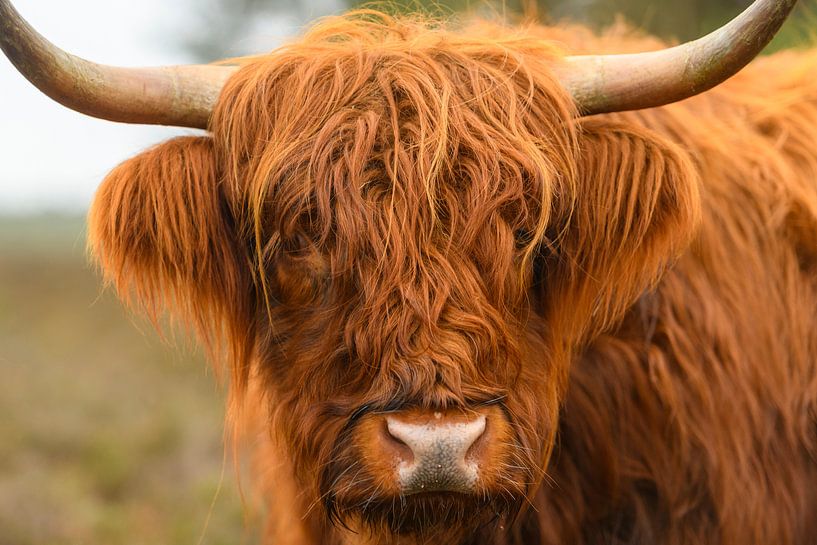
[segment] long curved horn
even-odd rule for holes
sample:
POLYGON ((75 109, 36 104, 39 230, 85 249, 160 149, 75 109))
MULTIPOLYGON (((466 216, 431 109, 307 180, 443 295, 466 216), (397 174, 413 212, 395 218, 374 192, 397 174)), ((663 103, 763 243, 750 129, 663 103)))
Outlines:
POLYGON ((587 115, 655 107, 682 100, 708 90, 729 78, 751 61, 773 38, 795 5, 797 0, 757 0, 742 13, 726 25, 700 39, 659 51, 634 54, 571 56, 564 59, 564 63, 557 67, 558 77, 574 98, 582 114, 587 115))
POLYGON ((40 35, 21 17, 8 0, 0 0, 0 47, 15 66, 30 82, 51 98, 72 109, 95 117, 122 122, 206 128, 214 105, 225 82, 236 68, 228 66, 201 65, 136 68, 125 68, 95 64, 62 51, 40 35))

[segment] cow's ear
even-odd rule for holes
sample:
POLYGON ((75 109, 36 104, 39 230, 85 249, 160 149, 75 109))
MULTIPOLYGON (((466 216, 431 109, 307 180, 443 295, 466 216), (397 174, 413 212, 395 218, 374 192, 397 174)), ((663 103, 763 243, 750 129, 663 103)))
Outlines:
POLYGON ((108 282, 114 285, 122 299, 156 319, 164 308, 191 324, 208 336, 230 319, 227 311, 234 312, 247 296, 235 230, 220 182, 212 140, 208 137, 181 137, 159 145, 121 164, 107 176, 97 193, 89 215, 89 245, 108 282))
POLYGON ((688 248, 699 222, 701 209, 698 174, 687 153, 659 134, 634 125, 601 118, 580 121, 579 158, 574 196, 559 213, 561 227, 558 238, 551 248, 552 256, 547 285, 551 310, 569 308, 570 312, 553 312, 562 322, 563 334, 582 335, 598 332, 614 324, 641 294, 654 285, 667 267, 688 248))

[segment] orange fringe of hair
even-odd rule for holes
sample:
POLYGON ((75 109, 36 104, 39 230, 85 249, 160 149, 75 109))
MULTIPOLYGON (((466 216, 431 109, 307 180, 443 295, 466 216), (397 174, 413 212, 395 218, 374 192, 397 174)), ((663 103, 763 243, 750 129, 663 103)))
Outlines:
MULTIPOLYGON (((363 11, 320 21, 301 38, 268 55, 248 58, 223 91, 207 136, 172 139, 120 165, 103 182, 90 215, 90 246, 107 278, 124 298, 156 319, 165 307, 197 328, 216 357, 225 352, 231 373, 232 411, 261 436, 257 466, 269 509, 268 542, 295 544, 453 543, 552 544, 638 543, 807 544, 817 535, 817 315, 817 52, 789 52, 758 60, 731 81, 701 96, 662 108, 581 119, 551 69, 566 52, 625 52, 662 44, 617 27, 598 37, 583 27, 503 27, 482 22, 453 30, 444 24, 363 11), (436 527, 430 535, 396 536, 383 527, 363 528, 349 515, 357 535, 330 524, 320 509, 320 470, 335 457, 338 437, 355 407, 401 402, 423 407, 461 406, 502 397, 521 446, 515 464, 526 469, 528 509, 469 538, 472 529, 436 527)), ((373 479, 365 468, 353 485, 364 498, 373 479)))

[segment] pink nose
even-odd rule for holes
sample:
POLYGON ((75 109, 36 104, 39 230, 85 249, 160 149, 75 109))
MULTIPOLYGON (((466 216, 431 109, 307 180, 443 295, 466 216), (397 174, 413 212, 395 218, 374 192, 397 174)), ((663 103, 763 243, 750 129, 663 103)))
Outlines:
POLYGON ((430 491, 446 491, 467 492, 472 491, 477 481, 479 468, 476 448, 486 429, 486 415, 480 415, 470 418, 445 416, 441 413, 433 413, 430 417, 422 419, 413 418, 410 422, 392 414, 386 418, 387 439, 397 444, 397 471, 403 494, 412 494, 430 491))

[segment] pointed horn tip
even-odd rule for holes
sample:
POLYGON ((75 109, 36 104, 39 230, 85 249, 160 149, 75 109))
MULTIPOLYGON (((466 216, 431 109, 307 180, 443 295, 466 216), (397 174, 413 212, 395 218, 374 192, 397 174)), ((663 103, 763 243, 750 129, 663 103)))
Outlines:
POLYGON ((236 70, 236 66, 200 65, 141 68, 124 68, 97 64, 64 52, 35 31, 20 15, 9 0, 0 0, 0 47, 18 71, 43 93, 69 108, 91 116, 118 122, 166 125, 205 129, 224 83, 236 70))
POLYGON ((563 63, 556 67, 557 75, 572 96, 583 115, 589 115, 656 107, 685 99, 710 89, 731 77, 757 56, 774 37, 797 3, 797 0, 757 0, 728 24, 703 37, 671 48, 647 53, 614 55, 587 55, 566 57, 563 63))

